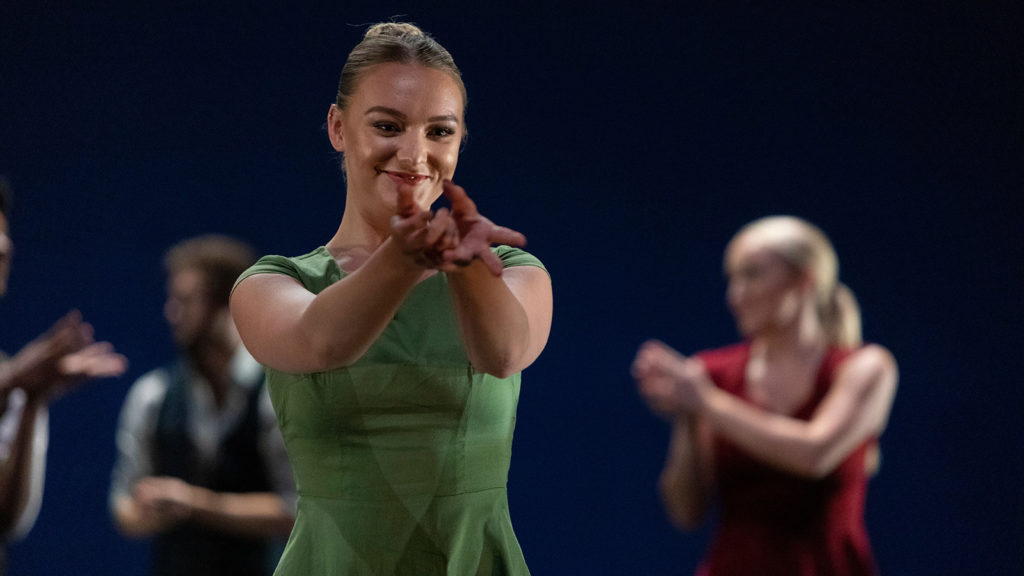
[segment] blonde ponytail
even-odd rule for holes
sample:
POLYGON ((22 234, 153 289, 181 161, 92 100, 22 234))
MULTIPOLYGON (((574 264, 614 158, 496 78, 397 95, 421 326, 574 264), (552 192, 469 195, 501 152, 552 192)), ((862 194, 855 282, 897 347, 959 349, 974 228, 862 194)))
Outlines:
POLYGON ((854 294, 845 284, 837 283, 832 291, 831 297, 818 312, 831 344, 844 348, 856 348, 862 344, 861 315, 859 305, 854 294))

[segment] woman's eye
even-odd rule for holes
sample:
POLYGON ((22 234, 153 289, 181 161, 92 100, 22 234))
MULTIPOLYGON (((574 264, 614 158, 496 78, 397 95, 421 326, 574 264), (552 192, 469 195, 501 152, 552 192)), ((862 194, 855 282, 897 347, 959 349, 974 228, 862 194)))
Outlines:
POLYGON ((456 130, 448 127, 437 127, 430 130, 430 135, 432 136, 441 138, 454 135, 456 130))
POLYGON ((387 133, 394 133, 399 131, 399 128, 396 124, 384 122, 378 122, 373 124, 373 127, 379 131, 387 133))

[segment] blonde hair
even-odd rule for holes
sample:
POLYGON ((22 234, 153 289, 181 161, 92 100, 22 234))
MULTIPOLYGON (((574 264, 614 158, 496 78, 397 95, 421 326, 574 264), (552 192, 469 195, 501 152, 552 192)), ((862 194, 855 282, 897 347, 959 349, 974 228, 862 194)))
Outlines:
POLYGON ((352 49, 341 72, 336 99, 337 108, 344 110, 362 75, 372 66, 385 63, 405 63, 416 64, 445 72, 456 82, 463 99, 463 114, 467 103, 467 94, 460 72, 450 53, 433 38, 412 23, 391 22, 373 24, 366 32, 362 41, 352 49))
POLYGON ((856 347, 862 343, 861 318, 859 306, 853 292, 838 280, 839 264, 833 245, 821 229, 807 221, 793 216, 770 216, 753 221, 746 225, 734 236, 733 241, 741 237, 755 234, 764 246, 779 256, 801 274, 809 274, 814 283, 816 308, 830 343, 843 347, 856 347))

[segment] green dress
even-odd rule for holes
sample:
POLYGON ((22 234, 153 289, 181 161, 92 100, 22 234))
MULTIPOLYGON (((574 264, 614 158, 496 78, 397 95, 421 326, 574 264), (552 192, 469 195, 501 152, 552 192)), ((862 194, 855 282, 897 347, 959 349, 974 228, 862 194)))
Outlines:
MULTIPOLYGON (((295 525, 275 574, 279 576, 411 575, 528 575, 529 571, 512 528, 506 490, 521 375, 501 379, 472 370, 461 342, 445 274, 436 274, 416 285, 383 333, 360 360, 350 366, 317 373, 291 374, 267 368, 268 387, 290 458, 299 495, 295 525)), ((300 257, 265 256, 244 274, 275 273, 290 275, 315 294, 345 276, 324 247, 300 257)), ((526 252, 508 247, 495 248, 505 267, 543 264, 526 252)))

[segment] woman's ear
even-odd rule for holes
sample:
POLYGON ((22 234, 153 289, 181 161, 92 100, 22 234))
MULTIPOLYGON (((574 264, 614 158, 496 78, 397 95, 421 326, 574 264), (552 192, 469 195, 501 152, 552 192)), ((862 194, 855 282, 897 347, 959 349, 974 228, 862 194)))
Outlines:
POLYGON ((327 117, 327 129, 330 141, 334 149, 339 152, 344 152, 343 123, 343 112, 336 104, 332 104, 329 109, 327 117))

